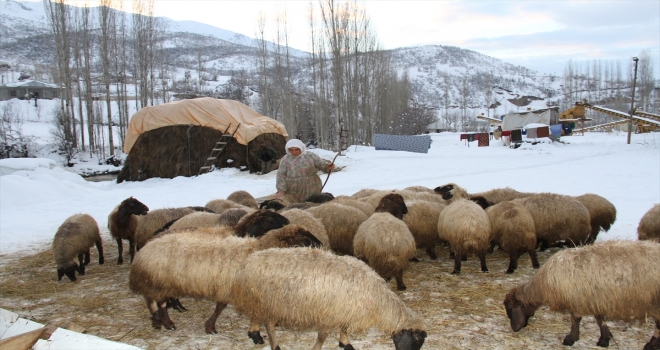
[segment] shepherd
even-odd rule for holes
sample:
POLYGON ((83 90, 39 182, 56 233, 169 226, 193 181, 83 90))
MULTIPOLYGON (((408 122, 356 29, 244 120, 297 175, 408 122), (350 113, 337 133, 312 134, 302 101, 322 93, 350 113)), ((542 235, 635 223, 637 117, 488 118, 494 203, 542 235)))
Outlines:
POLYGON ((277 151, 271 147, 268 147, 262 144, 258 148, 256 155, 260 159, 261 163, 261 175, 264 175, 270 172, 270 168, 277 157, 277 151))
POLYGON ((313 194, 321 193, 322 185, 321 179, 318 175, 318 170, 328 173, 332 171, 335 167, 332 163, 329 164, 317 155, 311 152, 307 152, 306 148, 303 142, 298 139, 291 139, 285 144, 286 154, 281 160, 277 174, 276 183, 277 192, 273 198, 280 198, 284 196, 292 203, 298 203, 313 194))

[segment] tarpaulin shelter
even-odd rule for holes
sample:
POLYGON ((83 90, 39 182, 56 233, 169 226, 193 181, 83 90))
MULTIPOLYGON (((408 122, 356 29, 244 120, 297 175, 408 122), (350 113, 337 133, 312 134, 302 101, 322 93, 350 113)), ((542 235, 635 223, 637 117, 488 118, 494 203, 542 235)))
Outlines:
POLYGON ((124 143, 124 152, 128 154, 124 167, 118 176, 117 181, 139 181, 153 177, 172 178, 178 176, 191 176, 196 175, 225 131, 230 134, 238 127, 213 166, 218 167, 235 167, 243 170, 256 171, 260 170, 260 162, 256 155, 256 151, 259 145, 263 144, 274 148, 280 157, 285 154, 284 148, 288 135, 283 125, 270 117, 261 115, 240 101, 205 98, 182 100, 143 108, 134 114, 129 124, 124 143))
POLYGON ((508 114, 503 117, 502 126, 502 131, 521 129, 526 125, 533 123, 538 123, 546 125, 558 124, 558 110, 557 106, 552 108, 534 110, 517 113, 508 114))
POLYGON ((379 134, 374 134, 373 137, 374 145, 376 150, 389 150, 404 151, 422 153, 427 153, 432 141, 430 135, 414 136, 379 134))

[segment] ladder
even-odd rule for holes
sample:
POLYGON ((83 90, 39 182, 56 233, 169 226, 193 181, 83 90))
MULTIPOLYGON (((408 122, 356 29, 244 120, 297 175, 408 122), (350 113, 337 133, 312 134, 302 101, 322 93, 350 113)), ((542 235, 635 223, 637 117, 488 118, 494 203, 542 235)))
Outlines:
POLYGON ((214 165, 219 155, 224 149, 229 141, 234 135, 237 131, 240 125, 240 122, 235 129, 231 134, 227 134, 231 126, 231 122, 225 130, 222 135, 219 141, 215 144, 209 157, 207 157, 205 162, 203 166, 201 166, 197 175, 200 175, 206 173, 214 169, 214 165))
POLYGON ((339 144, 339 151, 340 153, 346 150, 347 148, 347 144, 348 130, 343 128, 343 123, 340 124, 339 144))

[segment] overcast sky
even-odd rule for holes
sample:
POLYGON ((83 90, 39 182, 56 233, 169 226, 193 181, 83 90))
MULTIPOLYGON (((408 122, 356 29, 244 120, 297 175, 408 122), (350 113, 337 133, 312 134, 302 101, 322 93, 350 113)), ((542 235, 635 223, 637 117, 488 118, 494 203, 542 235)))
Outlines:
MULTIPOLYGON (((430 44, 449 45, 473 50, 502 60, 546 73, 562 74, 567 61, 604 60, 620 61, 624 69, 644 50, 650 50, 656 77, 660 71, 660 0, 561 1, 498 1, 494 0, 460 1, 418 1, 368 0, 358 2, 363 4, 384 49, 430 44)), ((276 16, 285 12, 289 29, 290 46, 309 52, 309 25, 308 14, 311 3, 318 8, 318 0, 227 1, 223 0, 156 0, 156 15, 168 17, 175 20, 194 20, 255 38, 259 13, 264 13, 267 21, 267 36, 273 37, 276 16)), ((130 9, 130 1, 124 1, 125 10, 130 9)))

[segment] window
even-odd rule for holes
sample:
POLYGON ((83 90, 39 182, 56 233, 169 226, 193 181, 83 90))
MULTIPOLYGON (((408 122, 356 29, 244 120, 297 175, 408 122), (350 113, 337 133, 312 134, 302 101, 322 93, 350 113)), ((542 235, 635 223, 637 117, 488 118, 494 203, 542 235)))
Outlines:
POLYGON ((11 90, 9 91, 10 97, 17 97, 17 91, 15 90, 11 90))
POLYGON ((59 92, 57 91, 51 91, 51 96, 52 98, 56 98, 59 97, 59 92))

